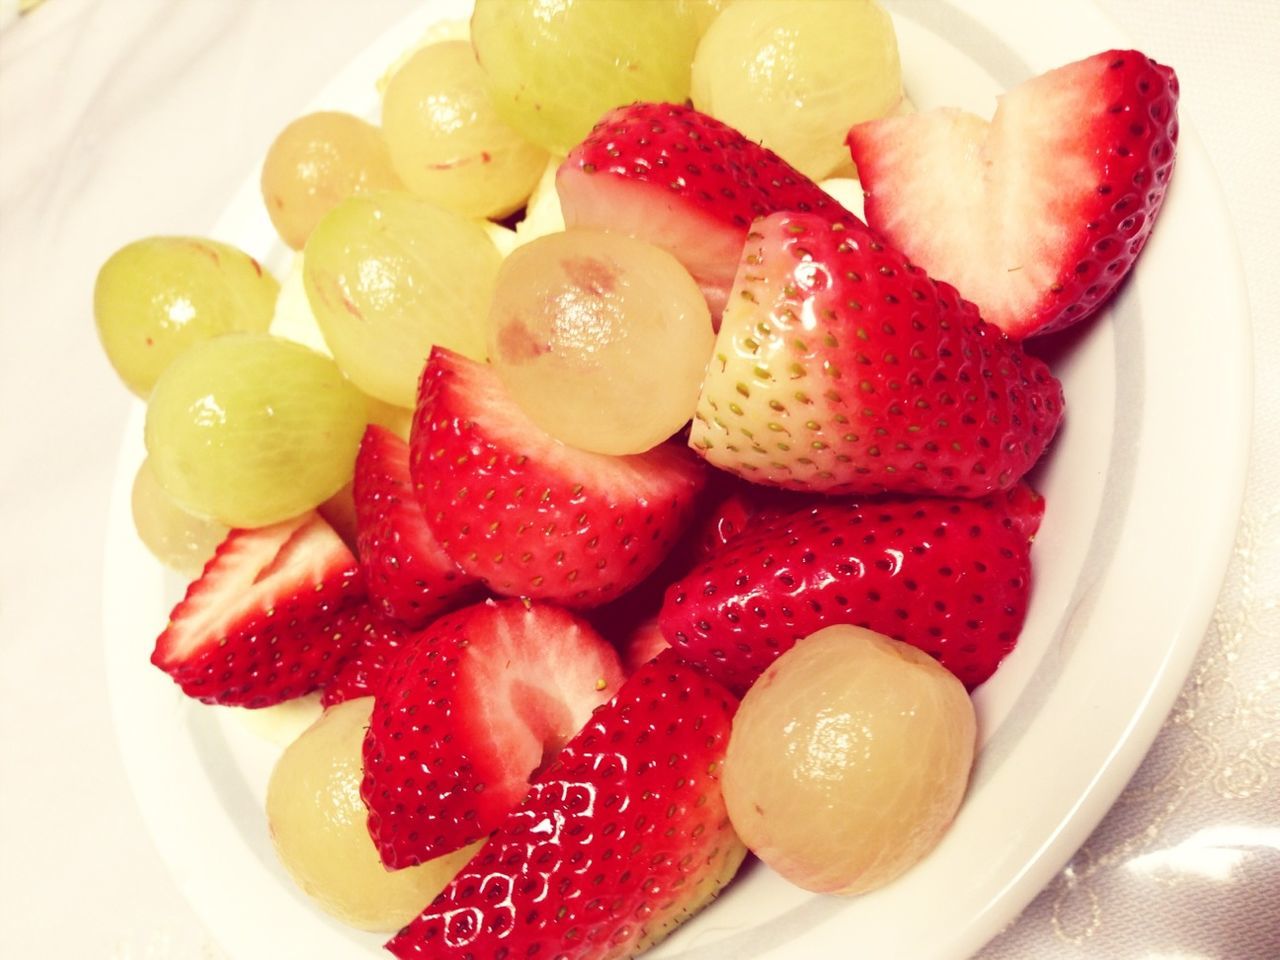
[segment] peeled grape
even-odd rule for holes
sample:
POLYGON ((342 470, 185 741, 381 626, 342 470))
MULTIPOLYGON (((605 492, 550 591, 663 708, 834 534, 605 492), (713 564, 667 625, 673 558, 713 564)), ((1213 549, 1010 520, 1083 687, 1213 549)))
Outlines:
POLYGON ((346 381, 333 361, 301 345, 262 334, 230 334, 195 345, 175 361, 155 385, 146 414, 145 437, 150 462, 162 487, 182 508, 234 527, 258 527, 292 517, 318 505, 350 480, 357 448, 366 422, 366 406, 359 392, 346 381))
POLYGON ((902 82, 896 37, 890 16, 872 0, 735 0, 715 18, 699 45, 692 72, 692 99, 695 107, 709 113, 771 149, 814 180, 824 178, 848 163, 845 135, 853 124, 890 114, 902 97, 902 82))
POLYGON ((370 931, 394 931, 409 922, 436 896, 478 849, 480 842, 423 864, 392 872, 384 868, 366 827, 367 811, 359 793, 363 772, 362 745, 372 711, 373 697, 348 700, 329 709, 282 753, 268 784, 266 807, 271 836, 279 857, 298 886, 330 914, 351 926, 370 931))
POLYGON ((937 843, 955 815, 966 788, 975 750, 976 721, 972 704, 962 684, 936 661, 916 648, 855 626, 834 626, 815 633, 778 658, 747 693, 734 720, 722 783, 730 820, 747 846, 781 875, 811 892, 854 894, 886 884, 921 859, 937 843))
POLYGON ((136 473, 131 493, 132 516, 139 537, 152 554, 165 565, 189 577, 199 574, 229 531, 226 526, 214 520, 196 516, 182 509, 163 490, 148 460, 144 460, 136 473))
POLYGON ((418 51, 390 78, 382 102, 382 126, 394 167, 411 192, 451 210, 472 217, 503 217, 522 206, 545 168, 547 152, 525 140, 498 117, 487 92, 485 78, 467 41, 434 44, 418 51))
POLYGON ((613 2, 609 0, 536 0, 519 4, 500 0, 477 0, 471 22, 472 42, 498 113, 526 138, 557 154, 566 155, 609 108, 641 100, 683 102, 689 95, 690 66, 708 4, 682 0, 645 0, 641 2, 613 2))
POLYGON ((405 193, 384 193, 369 197, 352 197, 339 204, 317 226, 307 244, 304 257, 304 281, 309 304, 337 363, 351 380, 365 392, 399 407, 414 407, 417 381, 431 347, 438 344, 476 360, 485 360, 484 323, 501 257, 480 224, 405 193))
POLYGON ((328 111, 305 115, 290 123, 273 142, 263 163, 261 190, 268 214, 282 239, 293 249, 301 249, 315 225, 333 206, 346 197, 402 187, 380 130, 362 119, 344 112, 328 111))
POLYGON ((714 339, 709 311, 697 283, 668 252, 624 235, 576 229, 539 238, 513 251, 502 265, 489 318, 489 349, 493 364, 512 397, 539 427, 566 443, 586 450, 617 455, 640 453, 670 437, 691 418, 714 339))
POLYGON ((94 313, 98 334, 113 368, 132 392, 145 398, 169 363, 192 344, 216 335, 236 331, 259 332, 268 329, 280 285, 253 257, 231 246, 203 238, 150 237, 129 244, 112 255, 100 269, 94 289, 94 313))

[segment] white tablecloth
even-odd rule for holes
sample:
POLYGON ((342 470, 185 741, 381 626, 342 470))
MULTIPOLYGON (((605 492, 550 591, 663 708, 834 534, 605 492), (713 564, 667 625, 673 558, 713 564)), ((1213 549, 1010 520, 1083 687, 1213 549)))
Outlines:
MULTIPOLYGON (((118 246, 141 235, 205 230, 281 126, 303 109, 334 70, 413 7, 411 0, 169 0, 54 0, 0 29, 0 661, 0 955, 11 957, 213 960, 218 950, 170 882, 131 799, 108 722, 101 642, 101 573, 108 491, 129 401, 102 356, 91 323, 91 288, 98 265, 118 246)), ((1252 472, 1237 550, 1217 613, 1190 681, 1146 763, 1107 819, 1062 874, 982 956, 986 958, 1280 958, 1280 399, 1280 193, 1269 173, 1280 152, 1280 3, 1255 0, 1192 5, 1165 0, 1101 0, 1145 52, 1177 67, 1183 86, 1182 116, 1203 136, 1216 166, 1239 237, 1254 318, 1257 392, 1252 472)), ((16 0, 0 1, 0 24, 14 14, 16 0)))

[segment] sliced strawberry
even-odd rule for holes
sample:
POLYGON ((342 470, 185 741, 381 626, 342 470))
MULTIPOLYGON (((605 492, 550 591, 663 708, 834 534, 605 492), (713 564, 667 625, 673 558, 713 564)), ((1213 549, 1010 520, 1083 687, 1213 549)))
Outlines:
POLYGON ((355 464, 354 493, 358 532, 358 554, 372 600, 384 615, 412 627, 419 627, 446 609, 478 598, 482 588, 477 580, 463 573, 440 545, 429 528, 411 481, 409 466, 409 444, 385 428, 371 424, 366 429, 355 464))
POLYGON ((984 317, 1016 338, 1053 331, 1086 318, 1101 306, 1127 273, 1146 242, 1163 201, 1172 171, 1177 134, 1178 83, 1174 72, 1136 51, 1109 51, 1035 77, 1002 96, 992 122, 952 108, 855 125, 847 139, 865 189, 867 221, 932 276, 952 283, 979 307, 984 317))
POLYGON ((544 433, 509 398, 492 368, 435 347, 423 374, 411 442, 411 472, 430 527, 442 546, 466 573, 481 579, 496 593, 554 600, 576 608, 593 607, 623 594, 657 567, 688 522, 706 471, 679 443, 665 443, 641 455, 617 457, 575 450, 544 433))
POLYGON ((337 671, 323 686, 321 705, 326 708, 344 701, 377 694, 391 664, 403 649, 412 633, 403 624, 382 615, 370 601, 349 608, 338 615, 335 630, 350 632, 355 639, 350 651, 337 671))
POLYGON ((895 250, 855 230, 806 214, 775 214, 754 224, 698 403, 689 443, 711 463, 758 483, 825 493, 920 493, 977 496, 1013 485, 1041 456, 1056 431, 1063 409, 1061 386, 1043 362, 1024 353, 945 284, 934 282, 895 250))
POLYGON ((150 661, 172 677, 188 695, 209 703, 263 708, 313 691, 330 679, 356 640, 353 633, 338 628, 337 616, 347 606, 363 599, 364 587, 355 558, 332 529, 315 511, 265 528, 232 531, 171 613, 168 626, 158 639, 150 661))
POLYGON ((369 811, 369 829, 384 863, 392 869, 410 866, 452 851, 487 835, 528 791, 529 777, 585 723, 593 710, 614 694, 624 678, 615 651, 582 619, 548 603, 488 600, 442 616, 412 639, 384 677, 364 746, 365 776, 361 792, 369 811))
POLYGON ((666 249, 686 267, 703 290, 714 317, 721 315, 750 223, 775 210, 814 211, 833 221, 856 223, 856 219, 812 181, 773 153, 717 120, 688 107, 659 103, 639 103, 609 111, 585 140, 571 151, 557 173, 557 187, 566 224, 627 233, 666 249))
POLYGON ((737 870, 746 852, 729 823, 718 779, 737 702, 724 689, 668 653, 638 671, 538 777, 524 802, 502 821, 496 834, 425 912, 386 945, 398 958, 572 958, 576 960, 607 960, 636 956, 713 898, 737 870))
POLYGON ((923 499, 860 505, 829 502, 776 517, 752 529, 669 589, 659 621, 664 634, 679 652, 737 693, 744 692, 768 665, 800 639, 827 625, 850 624, 865 627, 918 647, 938 659, 971 689, 986 680, 1015 645, 1025 616, 1031 581, 1030 545, 1043 513, 1043 499, 1024 484, 982 500, 923 499))

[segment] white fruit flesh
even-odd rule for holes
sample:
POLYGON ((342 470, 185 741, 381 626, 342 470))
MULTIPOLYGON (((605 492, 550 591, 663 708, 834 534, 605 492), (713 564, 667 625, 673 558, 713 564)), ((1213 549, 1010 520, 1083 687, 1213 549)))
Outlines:
POLYGON ((359 698, 333 706, 284 751, 270 778, 266 804, 271 836, 279 857, 297 884, 326 911, 351 926, 374 931, 393 931, 404 925, 435 897, 478 849, 479 843, 421 865, 393 872, 384 869, 366 827, 367 812, 359 794, 363 775, 362 746, 374 698, 359 698))
POLYGON ((1097 178, 1090 155, 1081 151, 1077 118, 1088 115, 1093 89, 1088 83, 1059 82, 1061 71, 1054 71, 1019 86, 1001 98, 992 121, 951 108, 877 121, 864 127, 879 175, 874 184, 876 227, 889 236, 911 239, 899 246, 935 279, 945 280, 978 305, 985 319, 1003 326, 1021 318, 1058 279, 1080 216, 1074 209, 1095 189, 1097 178))
POLYGON ((976 720, 969 697, 957 679, 920 650, 860 628, 836 625, 817 632, 780 657, 747 693, 735 718, 722 782, 731 822, 747 846, 766 863, 797 885, 816 892, 851 894, 869 891, 894 879, 932 850, 955 815, 966 788, 975 746, 976 720))

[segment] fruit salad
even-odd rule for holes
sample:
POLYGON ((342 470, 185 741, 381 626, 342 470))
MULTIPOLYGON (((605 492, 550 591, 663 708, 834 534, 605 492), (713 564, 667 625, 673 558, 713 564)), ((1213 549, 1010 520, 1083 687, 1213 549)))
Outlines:
POLYGON ((616 959, 640 955, 714 899, 751 857, 812 892, 852 897, 890 883, 930 854, 963 803, 978 738, 972 695, 1018 644, 1041 557, 1032 546, 1048 504, 1027 476, 1052 450, 1070 399, 1031 338, 1090 321, 1133 268, 1157 218, 1174 165, 1178 86, 1173 72, 1136 51, 1104 51, 1009 89, 989 119, 949 107, 917 112, 904 88, 893 19, 872 0, 651 0, 644 2, 476 0, 473 18, 413 40, 379 83, 380 117, 322 111, 293 120, 264 154, 261 202, 295 262, 280 283, 247 251, 194 236, 142 238, 103 264, 93 303, 100 340, 126 387, 146 401, 146 451, 132 494, 137 533, 159 560, 191 578, 150 658, 191 699, 268 714, 312 700, 319 718, 282 749, 262 815, 286 871, 320 909, 359 929, 383 932, 395 957, 616 959))

